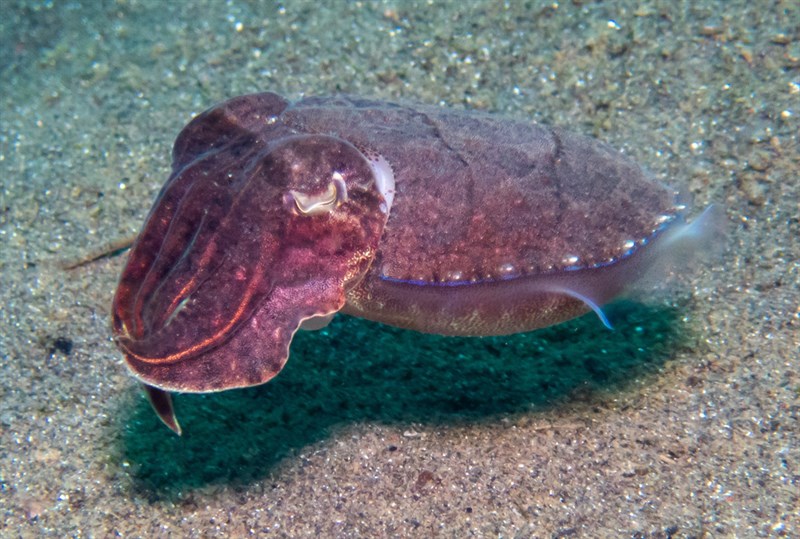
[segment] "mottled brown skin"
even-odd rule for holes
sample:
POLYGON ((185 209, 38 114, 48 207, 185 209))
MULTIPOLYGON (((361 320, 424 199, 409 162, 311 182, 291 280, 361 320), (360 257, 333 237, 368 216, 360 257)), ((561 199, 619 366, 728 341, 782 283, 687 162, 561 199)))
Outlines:
POLYGON ((609 301, 657 259, 659 238, 679 219, 673 192, 648 178, 637 165, 601 143, 556 129, 487 115, 345 97, 308 98, 292 104, 272 93, 236 97, 199 115, 180 133, 173 149, 173 173, 162 190, 131 253, 113 303, 114 334, 131 370, 146 386, 158 414, 178 432, 167 391, 212 391, 264 383, 276 375, 286 362, 292 337, 303 320, 343 312, 419 331, 458 335, 489 335, 525 331, 563 321, 609 301), (377 188, 368 157, 378 154, 391 166, 396 185, 393 203, 377 188), (325 200, 324 211, 304 213, 301 202, 306 194, 313 200, 325 200))

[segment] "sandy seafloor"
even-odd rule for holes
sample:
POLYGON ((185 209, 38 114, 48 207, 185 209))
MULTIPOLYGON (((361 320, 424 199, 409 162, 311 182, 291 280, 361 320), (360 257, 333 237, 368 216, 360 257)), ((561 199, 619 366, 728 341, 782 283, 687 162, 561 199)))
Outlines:
POLYGON ((0 514, 1 537, 797 537, 800 533, 800 424, 800 294, 798 284, 800 249, 800 4, 791 1, 617 2, 343 2, 324 7, 308 2, 101 2, 4 0, 0 20, 0 514), (726 207, 730 235, 723 255, 681 275, 671 286, 609 307, 616 330, 606 331, 593 316, 533 333, 500 338, 466 339, 422 335, 341 316, 322 332, 298 334, 285 372, 264 387, 206 396, 178 396, 176 404, 185 434, 180 439, 158 423, 109 336, 110 303, 126 252, 67 272, 61 264, 137 232, 169 169, 170 144, 191 115, 227 97, 268 88, 290 97, 341 92, 493 111, 559 125, 606 140, 632 156, 662 180, 684 188, 699 209, 712 202, 726 207))

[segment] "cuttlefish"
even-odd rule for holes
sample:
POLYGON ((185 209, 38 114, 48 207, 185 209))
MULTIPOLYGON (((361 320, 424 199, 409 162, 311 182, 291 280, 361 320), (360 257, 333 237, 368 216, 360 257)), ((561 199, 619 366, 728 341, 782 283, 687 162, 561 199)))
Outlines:
POLYGON ((198 115, 183 129, 174 143, 171 175, 158 196, 131 251, 113 302, 113 333, 131 372, 144 386, 155 410, 167 426, 180 433, 169 392, 209 392, 264 384, 279 373, 288 359, 291 341, 298 328, 320 329, 338 312, 417 331, 448 335, 485 336, 530 331, 593 311, 608 325, 601 307, 698 237, 705 237, 720 212, 707 210, 690 224, 683 218, 687 211, 675 191, 658 182, 625 156, 599 141, 535 123, 486 114, 349 97, 309 97, 293 103, 271 92, 232 98, 198 115))

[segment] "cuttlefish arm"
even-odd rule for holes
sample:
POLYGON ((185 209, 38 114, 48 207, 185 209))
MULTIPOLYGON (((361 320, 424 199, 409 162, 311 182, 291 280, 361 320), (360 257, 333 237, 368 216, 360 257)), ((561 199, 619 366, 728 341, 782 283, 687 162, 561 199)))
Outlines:
MULTIPOLYGON (((338 279, 314 279, 297 285, 275 288, 266 301, 239 332, 227 342, 205 355, 185 360, 184 364, 197 363, 197 369, 192 371, 178 370, 171 374, 166 370, 149 375, 148 380, 160 376, 159 387, 143 381, 145 392, 155 412, 168 427, 180 435, 181 430, 175 414, 170 392, 162 388, 185 392, 196 392, 198 387, 206 388, 206 379, 212 377, 223 385, 198 391, 213 391, 261 384, 268 381, 280 372, 288 359, 290 346, 294 334, 305 322, 331 317, 343 307, 345 299, 344 288, 338 279), (168 376, 182 385, 176 387, 173 381, 165 381, 168 376), (189 381, 191 375, 200 376, 193 382, 189 381)), ((129 365, 142 365, 135 358, 128 356, 129 365)), ((136 375, 141 381, 145 378, 141 375, 136 375)))
POLYGON ((169 392, 211 392, 266 383, 284 367, 294 333, 304 323, 315 326, 344 307, 346 292, 359 282, 372 261, 390 210, 391 168, 337 137, 263 131, 270 114, 261 113, 260 132, 250 130, 247 106, 232 99, 228 106, 217 107, 190 123, 176 142, 173 175, 162 190, 134 247, 122 275, 113 306, 113 329, 130 371, 143 383, 153 408, 167 426, 180 433, 169 392))

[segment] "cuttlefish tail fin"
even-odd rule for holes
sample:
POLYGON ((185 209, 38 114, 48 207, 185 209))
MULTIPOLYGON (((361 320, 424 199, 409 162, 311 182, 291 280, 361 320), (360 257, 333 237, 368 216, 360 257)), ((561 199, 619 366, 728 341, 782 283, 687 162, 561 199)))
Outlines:
POLYGON ((142 384, 146 393, 148 399, 153 409, 164 424, 177 434, 181 436, 181 429, 176 418, 172 402, 171 393, 146 384, 142 384))

